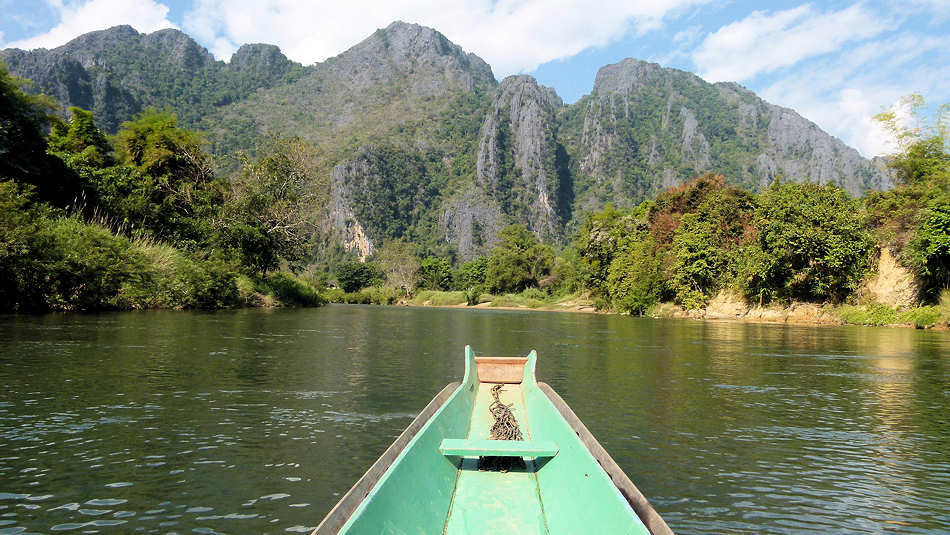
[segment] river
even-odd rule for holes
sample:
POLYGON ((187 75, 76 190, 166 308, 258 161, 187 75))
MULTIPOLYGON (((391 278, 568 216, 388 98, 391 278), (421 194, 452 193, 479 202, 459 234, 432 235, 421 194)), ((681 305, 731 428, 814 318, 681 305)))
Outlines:
POLYGON ((735 533, 950 533, 950 333, 865 327, 812 327, 660 320, 588 314, 336 305, 316 309, 165 312, 0 317, 0 534, 72 531, 79 533, 305 533, 312 529, 429 400, 447 383, 461 378, 466 343, 482 354, 523 354, 533 348, 538 350, 538 377, 557 390, 678 534, 735 533))

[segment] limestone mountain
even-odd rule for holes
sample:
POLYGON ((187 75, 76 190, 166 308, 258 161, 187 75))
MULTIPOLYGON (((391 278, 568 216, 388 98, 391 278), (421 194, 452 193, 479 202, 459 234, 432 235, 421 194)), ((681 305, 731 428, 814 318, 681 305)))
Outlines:
POLYGON ((90 32, 52 50, 40 49, 29 51, 10 49, 0 51, 0 59, 8 64, 11 73, 32 81, 35 89, 53 97, 61 104, 63 115, 68 106, 77 106, 94 111, 98 124, 107 131, 114 132, 120 124, 148 106, 173 109, 185 125, 194 127, 214 109, 241 100, 257 89, 285 83, 304 69, 289 60, 273 45, 245 44, 234 55, 229 64, 215 60, 208 51, 182 32, 172 29, 161 30, 150 34, 140 34, 130 26, 118 26, 106 30, 90 32))
POLYGON ((579 205, 592 208, 610 200, 620 205, 648 198, 688 177, 707 172, 723 174, 729 182, 754 190, 762 189, 780 176, 790 180, 835 183, 857 196, 870 189, 885 189, 892 184, 887 174, 860 154, 792 110, 767 103, 737 83, 707 83, 696 75, 631 58, 599 69, 592 93, 562 111, 561 137, 571 157, 579 205))
POLYGON ((430 251, 470 259, 491 249, 501 228, 510 223, 522 223, 549 243, 564 242, 585 214, 608 203, 627 207, 704 172, 722 173, 728 182, 757 191, 778 178, 836 183, 854 194, 891 186, 886 172, 790 109, 772 105, 735 83, 709 84, 693 74, 631 59, 601 68, 590 94, 566 106, 554 91, 521 74, 497 83, 489 65, 431 28, 397 21, 336 56, 310 66, 294 64, 272 45, 244 45, 224 64, 180 31, 167 29, 144 36, 126 25, 85 35, 53 50, 4 50, 0 55, 14 74, 34 80, 35 88, 56 97, 63 106, 74 105, 94 110, 98 121, 111 131, 145 106, 172 107, 187 126, 204 131, 215 154, 223 157, 250 150, 271 131, 302 137, 320 148, 314 155, 321 178, 314 184, 329 184, 328 205, 313 207, 326 223, 316 255, 349 253, 365 257, 387 240, 407 239, 430 251))

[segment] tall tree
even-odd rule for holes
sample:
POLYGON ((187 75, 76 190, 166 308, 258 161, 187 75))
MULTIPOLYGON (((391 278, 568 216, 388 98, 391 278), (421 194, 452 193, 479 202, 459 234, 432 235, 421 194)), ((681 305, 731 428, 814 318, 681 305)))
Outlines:
POLYGON ((233 181, 224 213, 222 235, 226 246, 240 256, 244 264, 263 274, 278 266, 281 258, 290 261, 301 259, 305 254, 305 246, 314 233, 316 212, 320 200, 325 197, 326 185, 316 166, 318 148, 298 138, 283 138, 273 133, 267 142, 259 149, 257 158, 243 157, 242 175, 233 181))
POLYGON ((913 269, 919 281, 925 300, 935 301, 941 292, 950 289, 950 103, 943 105, 932 113, 927 113, 926 101, 917 94, 903 98, 902 107, 908 114, 899 114, 892 109, 875 117, 896 137, 899 150, 890 156, 889 166, 895 171, 899 184, 891 191, 869 196, 868 205, 877 227, 888 233, 883 236, 897 246, 904 264, 913 269))
POLYGON ((46 201, 58 206, 66 206, 73 202, 81 191, 79 179, 59 158, 48 154, 45 133, 53 118, 51 114, 55 106, 49 97, 28 95, 22 88, 29 82, 9 74, 7 66, 0 61, 0 179, 12 179, 18 182, 35 186, 34 191, 39 200, 46 201))
POLYGON ((420 263, 414 251, 414 246, 410 243, 400 240, 393 240, 383 245, 375 254, 375 260, 385 277, 388 284, 395 288, 403 289, 411 296, 419 282, 419 271, 420 263))
POLYGON ((519 292, 529 287, 537 286, 540 279, 549 274, 554 262, 554 255, 550 246, 541 243, 535 235, 521 225, 510 225, 499 233, 500 243, 492 252, 490 262, 486 272, 486 283, 493 292, 519 292))

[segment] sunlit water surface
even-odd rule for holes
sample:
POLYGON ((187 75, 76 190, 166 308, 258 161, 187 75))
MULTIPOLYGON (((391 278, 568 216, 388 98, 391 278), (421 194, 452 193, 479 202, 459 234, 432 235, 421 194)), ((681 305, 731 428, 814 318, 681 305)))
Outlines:
POLYGON ((950 333, 878 328, 818 328, 686 321, 555 313, 330 306, 319 309, 198 313, 168 312, 0 318, 0 512, 0 534, 72 531, 80 533, 302 533, 310 531, 439 389, 462 375, 462 348, 469 343, 482 354, 522 354, 535 347, 539 352, 538 375, 561 394, 677 533, 950 533, 950 333))

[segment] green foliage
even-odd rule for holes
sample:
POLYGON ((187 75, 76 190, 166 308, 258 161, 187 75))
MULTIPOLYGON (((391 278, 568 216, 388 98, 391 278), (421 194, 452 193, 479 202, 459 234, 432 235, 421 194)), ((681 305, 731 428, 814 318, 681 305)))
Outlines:
POLYGON ((455 289, 460 290, 467 291, 472 288, 481 288, 485 283, 487 270, 489 263, 489 257, 480 257, 472 261, 462 264, 453 276, 453 280, 455 289))
POLYGON ((541 308, 545 303, 543 300, 544 294, 531 293, 529 288, 527 296, 524 292, 518 294, 510 293, 489 296, 491 307, 529 308, 541 308))
POLYGON ((87 224, 76 218, 57 218, 52 221, 49 230, 52 236, 53 253, 48 255, 44 267, 49 284, 46 295, 46 306, 53 310, 94 310, 104 308, 116 308, 115 298, 124 284, 138 284, 145 267, 145 261, 141 254, 132 247, 128 240, 117 236, 105 228, 87 224))
POLYGON ((588 215, 577 240, 577 245, 583 265, 583 269, 586 276, 585 285, 594 293, 596 298, 607 299, 610 293, 608 281, 610 267, 625 236, 644 231, 647 227, 642 219, 646 206, 636 208, 630 213, 623 212, 608 204, 601 212, 588 215))
POLYGON ((371 286, 381 281, 382 275, 372 263, 354 262, 341 263, 336 269, 335 274, 340 287, 344 292, 349 293, 357 292, 366 287, 371 286))
POLYGON ((24 186, 11 181, 1 181, 0 186, 0 310, 18 310, 43 309, 45 304, 43 297, 44 264, 46 255, 50 253, 52 238, 46 228, 49 220, 49 210, 45 206, 33 204, 30 199, 32 186, 24 186))
POLYGON ((0 274, 4 282, 0 285, 0 309, 21 311, 133 309, 152 308, 220 308, 237 305, 237 296, 233 270, 227 264, 194 256, 170 246, 142 240, 132 240, 101 225, 84 221, 79 216, 65 217, 53 215, 42 206, 29 204, 28 191, 20 191, 11 181, 0 184, 0 274))
POLYGON ((359 173, 360 183, 345 184, 352 196, 352 204, 356 216, 373 240, 379 242, 401 239, 417 242, 423 241, 430 235, 436 220, 436 201, 445 180, 440 157, 437 153, 425 154, 385 145, 363 151, 356 158, 356 165, 365 166, 373 171, 370 175, 359 173))
POLYGON ((133 166, 150 177, 164 177, 170 182, 189 181, 199 183, 210 178, 210 162, 201 150, 203 138, 198 134, 178 127, 178 120, 176 115, 170 111, 160 111, 154 108, 148 108, 130 120, 123 123, 116 137, 116 149, 118 158, 122 163, 133 166))
POLYGON ((663 281, 660 261, 656 255, 656 245, 651 236, 644 233, 624 237, 618 245, 618 250, 609 265, 606 284, 610 300, 615 310, 641 315, 658 302, 662 294, 663 281))
POLYGON ((486 284, 494 293, 519 292, 531 286, 537 286, 539 280, 549 274, 554 262, 554 254, 550 247, 539 242, 536 236, 521 225, 511 225, 502 230, 499 234, 500 243, 492 252, 486 272, 486 284))
POLYGON ((553 294, 558 295, 572 294, 582 291, 585 281, 590 280, 586 267, 579 252, 575 247, 569 246, 563 250, 561 254, 555 260, 551 276, 542 281, 542 286, 553 294))
POLYGON ((270 275, 266 280, 267 284, 273 291, 275 295, 283 304, 300 306, 319 306, 325 303, 324 299, 320 295, 318 291, 312 286, 296 277, 284 272, 277 272, 270 275))
POLYGON ((415 305, 444 306, 451 306, 469 302, 466 293, 461 291, 447 291, 425 290, 420 292, 412 299, 411 303, 415 305))
POLYGON ((331 294, 331 296, 340 298, 337 302, 349 304, 366 304, 389 305, 394 305, 402 294, 397 290, 388 286, 371 286, 352 292, 346 292, 341 295, 337 294, 331 294))
POLYGON ((871 303, 864 306, 843 305, 837 309, 837 313, 842 322, 859 325, 873 325, 877 326, 903 324, 910 324, 918 328, 925 328, 941 321, 945 323, 949 318, 939 307, 929 306, 912 308, 903 311, 897 310, 886 305, 878 303, 871 303))
POLYGON ((484 289, 482 285, 475 285, 468 288, 464 290, 464 294, 465 300, 467 306, 474 306, 480 303, 479 298, 484 293, 484 289))
POLYGON ((420 264, 415 254, 413 244, 400 240, 394 240, 385 244, 375 253, 374 258, 385 277, 388 284, 395 288, 402 289, 411 295, 421 280, 420 273, 420 264))
MULTIPOLYGON (((210 157, 203 152, 201 138, 197 134, 178 128, 174 114, 150 109, 124 124, 116 139, 116 151, 120 165, 109 165, 108 159, 91 157, 104 146, 88 145, 80 154, 86 153, 91 158, 67 158, 91 185, 97 207, 106 215, 126 228, 142 229, 158 239, 192 250, 206 246, 212 238, 213 230, 210 220, 214 217, 222 198, 219 186, 215 181, 210 157), (98 158, 104 167, 91 169, 88 164, 98 158)), ((80 147, 87 141, 97 143, 95 127, 90 118, 79 109, 69 127, 75 124, 81 138, 74 138, 62 127, 56 137, 57 146, 69 150, 80 147)))
POLYGON ((447 290, 452 288, 452 269, 447 259, 439 257, 429 256, 422 260, 418 268, 419 278, 419 287, 432 290, 447 290))
POLYGON ((889 158, 889 165, 897 175, 898 185, 893 190, 869 197, 867 204, 874 225, 882 240, 902 251, 901 258, 904 264, 913 269, 922 287, 923 298, 935 301, 940 291, 950 287, 950 172, 950 103, 940 107, 934 115, 937 120, 929 121, 924 111, 926 104, 920 95, 911 95, 903 99, 903 106, 910 111, 909 121, 892 109, 876 116, 879 121, 896 136, 900 150, 889 158))
POLYGON ((725 270, 727 259, 715 232, 713 225, 707 221, 702 220, 698 214, 688 213, 683 215, 680 225, 674 234, 671 253, 672 259, 672 275, 668 283, 674 295, 674 302, 687 309, 699 309, 705 306, 708 295, 721 284, 720 278, 725 270))
POLYGON ((913 238, 908 245, 905 257, 924 283, 924 290, 928 293, 930 298, 935 298, 940 291, 950 288, 950 195, 930 204, 920 215, 921 220, 913 238))
POLYGON ((10 75, 5 64, 0 61, 0 180, 14 179, 17 183, 34 185, 35 194, 39 199, 60 207, 69 206, 81 193, 81 186, 76 174, 70 171, 59 158, 48 154, 45 132, 52 119, 53 102, 46 97, 29 95, 23 89, 29 82, 10 75))
POLYGON ((262 275, 278 266, 281 259, 292 261, 301 259, 305 253, 305 248, 315 228, 312 204, 322 198, 322 186, 312 162, 318 149, 298 138, 283 138, 273 133, 266 143, 259 148, 257 159, 243 158, 242 176, 233 182, 225 204, 219 238, 221 244, 244 264, 262 275))
POLYGON ((67 161, 71 168, 82 167, 102 168, 115 164, 112 155, 113 148, 104 134, 95 123, 92 112, 71 106, 68 110, 71 115, 70 119, 66 122, 59 120, 54 121, 48 140, 48 151, 67 161))
POLYGON ((856 288, 869 267, 869 256, 873 241, 860 215, 859 204, 838 187, 827 185, 784 183, 775 183, 760 198, 756 213, 757 239, 745 250, 740 283, 749 299, 766 301, 773 298, 787 299, 840 301, 856 288))

